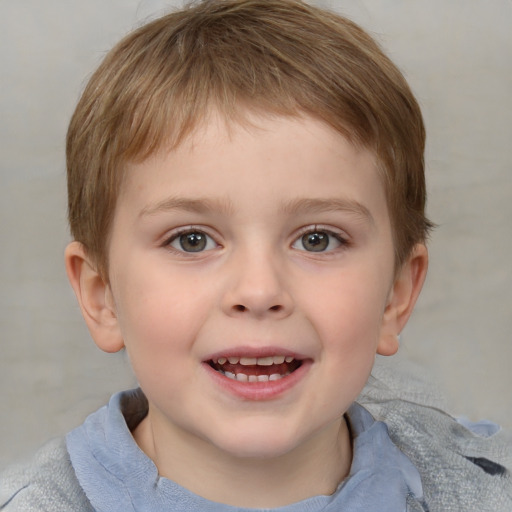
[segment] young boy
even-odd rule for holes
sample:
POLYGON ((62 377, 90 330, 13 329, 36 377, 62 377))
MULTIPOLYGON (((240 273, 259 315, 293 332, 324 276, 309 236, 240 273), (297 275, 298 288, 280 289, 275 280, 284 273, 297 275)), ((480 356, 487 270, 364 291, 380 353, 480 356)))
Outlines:
POLYGON ((405 376, 392 376, 388 385, 369 379, 376 354, 393 355, 428 270, 425 242, 431 223, 425 218, 424 131, 420 110, 402 75, 365 32, 344 18, 293 0, 209 0, 156 20, 123 39, 107 56, 90 81, 71 120, 67 144, 69 219, 74 240, 66 250, 66 270, 95 343, 109 353, 126 348, 141 389, 120 393, 65 438, 46 445, 29 465, 9 469, 0 479, 0 510, 57 510, 104 511, 173 510, 389 511, 512 510, 511 447, 504 434, 488 423, 463 425, 429 404, 428 393, 405 376))

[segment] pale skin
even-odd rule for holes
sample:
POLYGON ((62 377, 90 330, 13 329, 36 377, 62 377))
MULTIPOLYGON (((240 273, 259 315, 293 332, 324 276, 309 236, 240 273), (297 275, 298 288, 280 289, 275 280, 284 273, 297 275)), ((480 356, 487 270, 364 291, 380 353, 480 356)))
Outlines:
MULTIPOLYGON (((352 458, 351 439, 344 415, 363 387, 373 366, 375 354, 393 355, 398 348, 397 336, 408 320, 425 278, 428 256, 424 244, 417 244, 400 270, 395 272, 392 231, 384 189, 372 152, 353 145, 328 126, 312 118, 253 116, 251 126, 227 123, 215 113, 175 150, 155 154, 142 163, 129 165, 116 208, 110 241, 108 279, 103 279, 81 244, 73 241, 66 250, 66 269, 93 338, 100 348, 110 353, 126 348, 138 380, 149 401, 149 413, 132 434, 142 450, 155 462, 160 474, 209 499, 238 507, 279 507, 319 494, 331 495, 349 472, 352 458), (282 360, 285 356, 293 362, 275 366, 275 380, 258 384, 231 379, 222 364, 228 356, 282 360), (293 371, 285 376, 283 366, 293 371)), ((233 371, 251 373, 240 362, 233 371)), ((258 361, 253 372, 264 372, 258 361)))

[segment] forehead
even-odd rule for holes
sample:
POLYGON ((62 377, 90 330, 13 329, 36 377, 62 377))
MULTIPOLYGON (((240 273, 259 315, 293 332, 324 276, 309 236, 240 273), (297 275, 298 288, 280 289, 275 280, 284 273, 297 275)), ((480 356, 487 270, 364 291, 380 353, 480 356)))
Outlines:
POLYGON ((180 197, 197 202, 223 204, 226 211, 241 200, 247 203, 272 201, 280 212, 297 210, 297 204, 308 205, 313 209, 318 208, 318 200, 329 199, 362 204, 360 210, 371 209, 363 202, 381 204, 384 197, 384 188, 374 153, 352 143, 325 123, 309 116, 246 115, 242 121, 230 121, 214 111, 179 146, 155 153, 142 162, 128 165, 120 200, 126 199, 130 205, 142 208, 146 213, 171 200, 175 203, 180 197))

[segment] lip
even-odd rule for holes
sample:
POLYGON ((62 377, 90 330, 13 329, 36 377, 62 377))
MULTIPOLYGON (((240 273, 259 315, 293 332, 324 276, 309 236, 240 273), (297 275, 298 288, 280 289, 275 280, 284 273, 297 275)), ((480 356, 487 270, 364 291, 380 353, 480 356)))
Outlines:
POLYGON ((309 371, 313 362, 311 358, 307 358, 286 350, 274 347, 270 349, 260 348, 256 349, 246 348, 244 349, 240 348, 219 352, 209 357, 201 364, 207 374, 220 389, 237 398, 250 401, 266 401, 276 399, 288 392, 300 383, 305 377, 309 371), (261 382, 241 382, 227 377, 210 366, 209 361, 215 360, 220 357, 255 357, 276 356, 279 355, 292 356, 302 362, 301 366, 288 375, 277 380, 261 382))
POLYGON ((281 355, 294 357, 294 359, 303 360, 308 359, 308 356, 297 353, 288 349, 273 346, 263 347, 255 347, 243 346, 216 352, 204 358, 205 363, 210 360, 216 360, 220 357, 243 357, 256 358, 270 356, 279 356, 281 355))

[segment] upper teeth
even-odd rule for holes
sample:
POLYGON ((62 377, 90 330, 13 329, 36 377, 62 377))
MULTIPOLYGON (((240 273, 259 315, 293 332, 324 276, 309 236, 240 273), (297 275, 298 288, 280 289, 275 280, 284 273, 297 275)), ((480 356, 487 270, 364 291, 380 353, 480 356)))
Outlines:
POLYGON ((291 356, 278 355, 280 356, 270 356, 255 358, 257 357, 221 357, 217 359, 218 364, 222 365, 229 361, 230 364, 240 364, 246 366, 253 365, 270 366, 274 364, 283 364, 286 360, 287 364, 295 359, 291 356))

